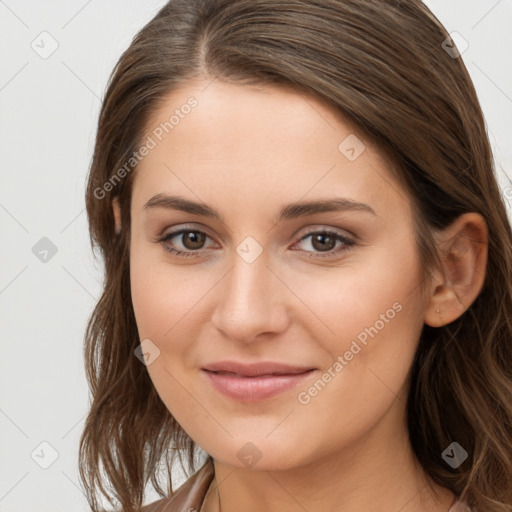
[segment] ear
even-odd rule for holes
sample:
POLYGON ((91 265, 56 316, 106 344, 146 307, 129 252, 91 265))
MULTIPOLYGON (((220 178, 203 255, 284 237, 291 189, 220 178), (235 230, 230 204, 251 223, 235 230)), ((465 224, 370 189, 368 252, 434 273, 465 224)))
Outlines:
POLYGON ((439 327, 455 320, 467 310, 479 294, 484 284, 487 263, 488 249, 488 230, 485 220, 480 214, 472 212, 461 215, 444 230, 435 235, 443 267, 435 271, 432 275, 431 291, 425 313, 425 323, 433 327, 439 327))
POLYGON ((115 230, 116 234, 119 234, 121 230, 121 210, 118 197, 114 197, 112 201, 112 206, 114 215, 115 223, 115 230))

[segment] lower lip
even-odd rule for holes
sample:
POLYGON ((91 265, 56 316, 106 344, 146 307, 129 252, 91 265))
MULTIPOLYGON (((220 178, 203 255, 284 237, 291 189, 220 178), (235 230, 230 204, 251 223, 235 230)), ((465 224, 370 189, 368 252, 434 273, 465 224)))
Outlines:
POLYGON ((268 399, 295 387, 311 374, 315 370, 311 370, 299 374, 273 375, 249 377, 242 377, 237 375, 225 373, 215 373, 210 371, 202 370, 207 376, 215 388, 224 395, 239 401, 248 402, 254 402, 268 399))

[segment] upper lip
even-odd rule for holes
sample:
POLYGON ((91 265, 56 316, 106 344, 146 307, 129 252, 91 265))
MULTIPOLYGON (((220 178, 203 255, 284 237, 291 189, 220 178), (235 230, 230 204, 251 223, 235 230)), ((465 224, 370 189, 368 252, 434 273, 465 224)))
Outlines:
POLYGON ((299 366, 294 366, 276 362, 264 362, 248 364, 245 364, 233 361, 223 361, 221 362, 211 363, 201 369, 213 372, 225 372, 237 374, 242 376, 249 377, 268 375, 290 375, 303 373, 314 369, 313 367, 299 366))

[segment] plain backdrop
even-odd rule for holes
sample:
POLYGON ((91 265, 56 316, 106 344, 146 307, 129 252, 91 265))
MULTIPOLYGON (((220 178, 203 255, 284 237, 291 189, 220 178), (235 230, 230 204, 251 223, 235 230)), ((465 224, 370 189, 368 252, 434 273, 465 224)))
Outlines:
MULTIPOLYGON (((85 324, 101 291, 102 265, 94 261, 89 245, 84 200, 85 181, 93 146, 100 104, 111 69, 136 32, 151 19, 165 2, 156 0, 94 0, 52 1, 0 0, 0 40, 2 48, 0 70, 0 225, 1 229, 0 302, 2 356, 0 360, 0 512, 77 512, 89 510, 78 480, 77 446, 88 407, 88 390, 84 372, 82 349, 85 324)), ((457 32, 469 44, 462 57, 473 79, 486 117, 499 179, 505 195, 511 199, 512 157, 512 0, 428 0, 428 5, 450 32, 457 32)), ((148 502, 158 495, 148 493, 148 502)))

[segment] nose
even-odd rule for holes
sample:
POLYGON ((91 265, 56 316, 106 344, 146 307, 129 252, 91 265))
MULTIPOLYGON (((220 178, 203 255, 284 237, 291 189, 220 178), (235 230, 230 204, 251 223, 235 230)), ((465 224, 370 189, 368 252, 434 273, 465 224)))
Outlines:
POLYGON ((267 259, 262 255, 250 264, 235 253, 233 267, 217 286, 221 287, 216 308, 212 317, 212 324, 227 337, 239 342, 248 343, 255 341, 265 335, 275 335, 285 331, 289 324, 289 318, 286 301, 289 296, 290 292, 272 269, 268 267, 267 259))

